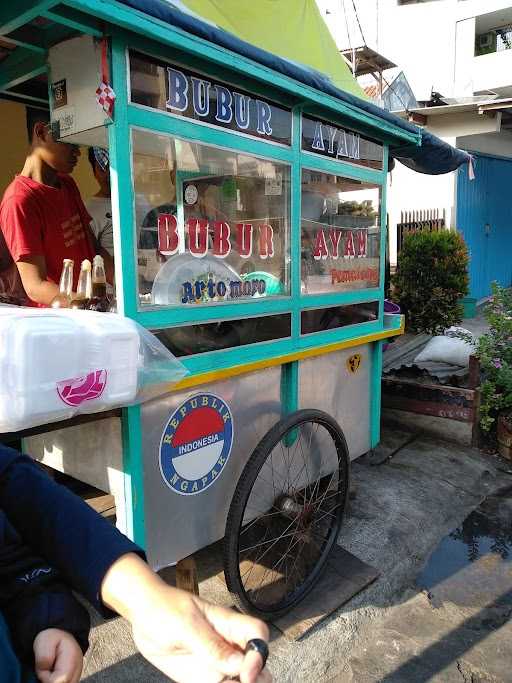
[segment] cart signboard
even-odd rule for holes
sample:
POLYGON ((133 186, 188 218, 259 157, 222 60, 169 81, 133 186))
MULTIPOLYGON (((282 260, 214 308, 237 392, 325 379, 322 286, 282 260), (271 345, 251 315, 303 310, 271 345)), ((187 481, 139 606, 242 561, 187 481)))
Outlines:
POLYGON ((323 121, 303 116, 302 121, 302 150, 331 158, 377 169, 383 169, 383 145, 363 136, 357 132, 323 121))
POLYGON ((267 100, 189 70, 177 65, 173 65, 138 53, 130 52, 131 102, 212 125, 287 145, 291 145, 291 128, 292 116, 290 111, 276 105, 267 100))

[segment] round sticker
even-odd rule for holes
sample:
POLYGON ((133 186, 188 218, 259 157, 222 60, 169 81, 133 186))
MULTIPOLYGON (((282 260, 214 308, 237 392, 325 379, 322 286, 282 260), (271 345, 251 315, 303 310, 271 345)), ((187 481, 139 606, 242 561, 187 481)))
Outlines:
POLYGON ((185 190, 185 194, 184 195, 186 203, 190 205, 195 204, 198 198, 198 191, 196 185, 188 185, 185 190))
POLYGON ((193 396, 179 406, 171 416, 162 434, 159 457, 161 474, 167 486, 180 495, 194 495, 202 492, 211 486, 221 474, 230 456, 233 440, 233 423, 231 411, 227 404, 218 396, 204 393, 193 396))
POLYGON ((347 367, 350 372, 353 373, 357 372, 360 367, 362 361, 362 357, 361 354, 356 353, 349 357, 347 361, 347 367))

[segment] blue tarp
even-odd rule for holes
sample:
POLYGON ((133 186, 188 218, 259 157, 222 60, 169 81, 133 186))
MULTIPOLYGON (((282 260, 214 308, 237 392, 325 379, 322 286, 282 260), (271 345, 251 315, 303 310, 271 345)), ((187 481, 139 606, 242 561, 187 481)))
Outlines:
MULTIPOLYGON (((328 77, 310 68, 290 61, 261 49, 214 25, 189 12, 187 8, 177 0, 118 0, 123 4, 214 44, 250 59, 286 76, 351 105, 380 119, 391 123, 404 130, 417 133, 418 127, 405 121, 370 102, 359 98, 334 86, 328 77)), ((456 170, 461 165, 469 161, 470 155, 449 145, 427 131, 422 130, 422 146, 410 145, 390 149, 391 156, 415 171, 427 174, 441 174, 456 170)))

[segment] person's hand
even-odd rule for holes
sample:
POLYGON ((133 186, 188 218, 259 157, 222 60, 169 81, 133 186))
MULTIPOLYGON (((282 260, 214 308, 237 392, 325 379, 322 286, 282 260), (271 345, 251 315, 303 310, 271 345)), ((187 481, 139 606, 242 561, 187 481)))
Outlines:
POLYGON ((46 629, 38 634, 34 641, 33 647, 35 658, 35 669, 38 680, 42 683, 78 683, 82 672, 83 662, 83 655, 79 644, 71 634, 59 629, 46 629))
POLYGON ((155 666, 178 683, 218 683, 222 681, 232 681, 237 676, 242 683, 271 683, 269 671, 261 671, 262 663, 261 656, 254 651, 243 655, 248 640, 258 637, 268 642, 268 629, 262 622, 227 609, 210 604, 186 592, 170 588, 168 597, 162 588, 161 605, 154 605, 134 619, 133 626, 134 640, 140 652, 155 666))
POLYGON ((157 668, 178 683, 216 683, 232 681, 237 678, 243 683, 271 683, 271 677, 268 671, 262 670, 262 657, 254 651, 243 654, 248 641, 257 638, 268 641, 268 628, 263 622, 228 609, 212 605, 191 594, 167 585, 138 557, 130 554, 123 557, 114 564, 107 573, 102 586, 102 598, 105 603, 131 621, 135 643, 142 654, 157 668))

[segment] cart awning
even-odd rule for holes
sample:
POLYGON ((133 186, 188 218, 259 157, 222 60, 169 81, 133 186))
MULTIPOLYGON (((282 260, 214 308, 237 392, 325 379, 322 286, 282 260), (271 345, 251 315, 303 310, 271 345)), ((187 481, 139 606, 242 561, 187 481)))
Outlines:
MULTIPOLYGON (((267 21, 264 34, 260 37, 252 33, 253 39, 264 45, 269 45, 269 35, 277 31, 281 37, 280 48, 281 55, 262 49, 235 34, 237 27, 237 13, 247 15, 245 3, 214 0, 119 0, 120 3, 232 52, 238 54, 371 115, 381 121, 420 137, 420 144, 391 146, 390 151, 391 156, 415 171, 427 174, 441 174, 453 171, 471 159, 468 153, 457 149, 428 132, 405 121, 357 95, 361 90, 340 56, 339 59, 339 72, 343 77, 343 90, 335 84, 341 78, 333 76, 333 61, 328 61, 330 76, 312 67, 288 57, 285 51, 286 41, 282 41, 283 29, 281 22, 267 21), (231 31, 220 28, 219 23, 229 26, 231 31), (229 17, 221 17, 229 8, 229 17)), ((292 15, 302 8, 301 22, 306 22, 297 35, 291 36, 293 44, 301 46, 300 53, 305 54, 304 45, 312 41, 319 42, 318 33, 307 31, 307 23, 312 23, 315 16, 310 7, 314 0, 282 0, 292 15)), ((243 21, 243 34, 248 36, 247 17, 243 21)), ((328 32, 317 10, 318 17, 324 28, 323 39, 328 32)), ((329 34, 328 40, 333 42, 329 34)), ((315 66, 320 63, 316 59, 315 66)))

